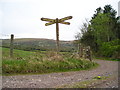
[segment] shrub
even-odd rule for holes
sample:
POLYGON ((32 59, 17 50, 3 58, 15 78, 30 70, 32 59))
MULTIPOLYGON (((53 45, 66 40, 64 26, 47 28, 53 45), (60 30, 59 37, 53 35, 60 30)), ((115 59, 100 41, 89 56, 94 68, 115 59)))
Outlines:
POLYGON ((113 40, 115 41, 108 42, 104 42, 101 47, 99 52, 102 56, 107 57, 120 58, 118 54, 119 54, 120 50, 120 44, 119 46, 120 40, 113 40))

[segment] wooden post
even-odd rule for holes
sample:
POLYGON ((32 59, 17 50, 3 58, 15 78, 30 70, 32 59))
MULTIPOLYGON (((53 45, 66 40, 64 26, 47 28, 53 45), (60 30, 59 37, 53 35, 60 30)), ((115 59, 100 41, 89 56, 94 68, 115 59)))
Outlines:
POLYGON ((58 18, 56 18, 56 40, 57 52, 59 52, 59 25, 58 18))
POLYGON ((13 42, 14 36, 15 35, 11 34, 10 47, 10 57, 13 57, 13 42))
POLYGON ((89 45, 88 48, 88 58, 91 62, 92 60, 91 53, 91 49, 89 45))
POLYGON ((80 48, 81 55, 80 53, 81 56, 79 57, 83 57, 83 46, 81 44, 81 50, 80 48))
POLYGON ((78 53, 80 59, 80 43, 78 43, 78 53))
POLYGON ((83 55, 83 50, 81 42, 80 44, 80 57, 84 56, 83 55))

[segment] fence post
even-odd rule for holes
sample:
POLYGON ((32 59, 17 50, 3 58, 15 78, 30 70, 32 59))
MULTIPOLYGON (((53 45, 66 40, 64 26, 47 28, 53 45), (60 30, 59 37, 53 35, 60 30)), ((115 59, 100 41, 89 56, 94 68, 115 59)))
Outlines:
POLYGON ((78 54, 80 59, 80 52, 81 54, 80 49, 80 43, 78 43, 78 54))
POLYGON ((14 36, 15 35, 11 34, 10 47, 10 57, 13 57, 13 42, 14 36))

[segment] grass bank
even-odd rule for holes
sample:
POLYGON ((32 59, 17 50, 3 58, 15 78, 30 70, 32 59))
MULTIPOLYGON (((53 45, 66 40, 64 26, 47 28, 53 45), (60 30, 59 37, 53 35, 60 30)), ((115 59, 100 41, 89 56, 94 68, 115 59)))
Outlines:
POLYGON ((34 52, 18 50, 14 50, 14 57, 12 58, 9 57, 9 48, 2 48, 2 71, 3 75, 7 75, 20 74, 29 74, 34 73, 38 74, 55 72, 61 72, 72 71, 83 70, 87 70, 95 67, 99 65, 94 62, 91 62, 86 60, 73 58, 70 58, 70 54, 66 55, 67 53, 61 54, 63 53, 58 54, 55 52, 34 52))

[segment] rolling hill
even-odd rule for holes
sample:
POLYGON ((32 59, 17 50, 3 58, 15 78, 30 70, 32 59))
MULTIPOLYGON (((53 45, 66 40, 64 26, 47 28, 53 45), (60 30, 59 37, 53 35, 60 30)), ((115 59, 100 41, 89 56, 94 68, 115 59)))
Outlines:
MULTIPOLYGON (((43 51, 50 50, 55 50, 56 48, 56 41, 51 39, 47 39, 35 38, 22 38, 18 39, 14 39, 14 47, 15 49, 28 50, 28 51, 31 50, 39 50, 43 51)), ((60 51, 68 51, 75 50, 75 44, 74 46, 73 41, 60 41, 60 51)), ((10 46, 10 39, 2 39, 2 47, 6 47, 9 48, 10 46)))

